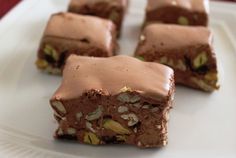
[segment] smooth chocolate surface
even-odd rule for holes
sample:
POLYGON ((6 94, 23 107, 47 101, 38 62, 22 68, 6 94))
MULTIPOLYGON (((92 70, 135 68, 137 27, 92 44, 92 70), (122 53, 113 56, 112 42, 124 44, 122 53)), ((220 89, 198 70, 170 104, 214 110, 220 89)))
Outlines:
POLYGON ((134 58, 125 56, 118 56, 107 58, 98 58, 80 57, 73 55, 67 60, 66 66, 63 72, 63 79, 62 84, 55 94, 55 98, 69 99, 73 99, 78 97, 88 90, 93 89, 104 90, 108 94, 114 95, 119 93, 119 90, 126 86, 138 91, 145 96, 148 96, 155 99, 168 97, 168 95, 170 88, 170 77, 173 72, 173 70, 165 66, 155 63, 146 63, 134 58))
POLYGON ((111 21, 91 16, 86 16, 69 13, 58 13, 52 15, 48 23, 41 41, 39 50, 38 51, 38 59, 36 63, 39 69, 45 70, 50 73, 57 74, 61 72, 60 70, 63 66, 66 59, 71 53, 84 56, 108 57, 114 55, 117 48, 116 34, 115 25, 111 21))
MULTIPOLYGON (((153 25, 150 25, 145 28, 141 37, 144 38, 145 44, 140 49, 141 52, 145 52, 153 46, 156 50, 161 51, 166 51, 180 48, 184 48, 189 47, 201 45, 207 45, 211 46, 213 41, 213 35, 210 30, 205 28, 206 27, 192 27, 173 25, 155 24, 151 24, 153 25)), ((175 53, 173 52, 168 52, 171 53, 175 53)))
POLYGON ((152 23, 162 23, 177 24, 184 25, 203 26, 207 26, 208 24, 209 5, 209 1, 207 0, 148 0, 146 11, 145 25, 152 23))
POLYGON ((134 58, 126 56, 118 56, 107 58, 84 57, 72 55, 67 59, 63 75, 63 80, 61 85, 55 93, 50 101, 51 105, 54 110, 54 114, 55 118, 58 122, 59 126, 54 136, 59 139, 69 139, 76 140, 80 142, 94 145, 105 144, 128 144, 137 146, 142 148, 161 147, 167 145, 167 125, 169 112, 172 106, 175 87, 172 69, 161 64, 144 62, 134 58))
POLYGON ((113 21, 117 28, 118 34, 119 36, 121 29, 122 25, 125 15, 128 5, 129 0, 71 0, 70 4, 69 5, 68 11, 71 12, 80 14, 97 16, 103 18, 113 21))
MULTIPOLYGON (((106 20, 90 16, 83 16, 75 14, 69 13, 60 13, 58 14, 54 14, 49 21, 46 29, 44 35, 44 37, 51 37, 65 39, 78 41, 83 40, 88 40, 90 44, 96 47, 106 51, 109 52, 113 49, 111 44, 112 40, 112 36, 111 31, 114 27, 112 23, 106 20)), ((113 54, 108 54, 111 55, 113 54)))
POLYGON ((175 25, 149 24, 144 30, 141 36, 135 55, 142 58, 146 61, 158 62, 167 65, 171 67, 175 70, 175 77, 176 83, 182 84, 191 87, 201 89, 205 91, 212 91, 218 89, 217 80, 218 82, 217 73, 217 67, 215 54, 213 48, 213 36, 210 30, 204 27, 191 27, 175 25))

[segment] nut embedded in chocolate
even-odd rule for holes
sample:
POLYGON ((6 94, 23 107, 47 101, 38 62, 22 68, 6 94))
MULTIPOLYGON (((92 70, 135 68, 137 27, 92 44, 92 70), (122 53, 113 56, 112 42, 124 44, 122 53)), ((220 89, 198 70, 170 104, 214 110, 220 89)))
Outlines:
POLYGON ((156 63, 143 62, 134 58, 126 56, 118 56, 107 58, 94 58, 71 55, 67 59, 63 73, 63 78, 62 83, 51 99, 52 106, 56 113, 62 110, 63 117, 57 118, 59 126, 55 134, 58 139, 72 138, 84 143, 95 145, 102 144, 129 144, 145 148, 150 147, 162 147, 167 141, 167 126, 168 118, 166 117, 172 105, 173 94, 175 89, 174 82, 174 77, 173 70, 166 66, 156 63), (159 130, 155 125, 161 125, 159 130), (58 102, 63 104, 64 109, 58 103, 58 102), (146 106, 147 104, 149 108, 141 108, 146 106))
POLYGON ((87 56, 106 57, 112 56, 115 54, 117 46, 115 25, 111 21, 91 16, 86 16, 69 13, 56 13, 58 14, 53 14, 49 20, 40 43, 40 46, 38 52, 38 58, 36 64, 39 69, 43 70, 52 74, 60 74, 66 59, 70 54, 74 54, 87 56))
POLYGON ((213 36, 211 32, 208 28, 202 27, 197 27, 161 24, 150 24, 143 30, 142 35, 145 36, 145 41, 140 40, 135 53, 135 56, 141 56, 145 61, 154 62, 158 62, 169 66, 175 70, 175 79, 177 84, 181 84, 190 87, 198 89, 209 92, 219 89, 218 83, 218 77, 217 64, 212 42, 213 40, 213 36), (214 74, 211 78, 208 74, 214 74))
POLYGON ((150 24, 153 23, 158 23, 177 24, 181 25, 198 26, 207 26, 208 24, 209 4, 209 0, 147 0, 146 12, 144 25, 150 24))

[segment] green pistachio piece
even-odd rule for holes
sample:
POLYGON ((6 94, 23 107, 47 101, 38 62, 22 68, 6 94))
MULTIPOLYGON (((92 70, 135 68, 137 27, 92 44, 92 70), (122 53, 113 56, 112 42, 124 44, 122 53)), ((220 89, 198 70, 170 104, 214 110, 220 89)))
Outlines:
POLYGON ((115 22, 119 19, 119 15, 117 11, 112 11, 109 17, 110 20, 114 22, 115 22))
POLYGON ((111 130, 118 134, 123 134, 121 135, 125 134, 129 134, 131 133, 128 129, 124 128, 121 124, 111 119, 106 119, 105 121, 104 119, 103 126, 106 130, 107 129, 111 130))
POLYGON ((46 44, 44 49, 44 53, 47 55, 51 56, 55 61, 58 61, 59 60, 59 56, 56 50, 50 45, 46 44))
POLYGON ((93 133, 91 132, 86 132, 84 136, 84 143, 95 145, 98 145, 100 142, 99 138, 93 133))
POLYGON ((144 57, 140 56, 136 56, 136 58, 142 61, 145 61, 144 57))
POLYGON ((177 24, 184 25, 189 25, 189 20, 185 17, 183 16, 181 16, 179 17, 177 22, 179 23, 177 24))
POLYGON ((127 139, 128 138, 124 135, 117 135, 116 137, 117 141, 120 141, 125 142, 127 139))
POLYGON ((205 65, 206 65, 206 64, 208 60, 208 58, 206 52, 203 52, 199 54, 198 53, 197 58, 196 56, 193 62, 194 69, 197 69, 205 65))

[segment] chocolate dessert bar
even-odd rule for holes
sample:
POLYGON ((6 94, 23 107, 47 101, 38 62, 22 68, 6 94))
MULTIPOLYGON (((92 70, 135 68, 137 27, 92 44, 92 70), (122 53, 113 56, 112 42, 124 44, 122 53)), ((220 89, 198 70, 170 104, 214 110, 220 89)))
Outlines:
POLYGON ((218 79, 217 76, 217 68, 216 59, 212 44, 213 36, 210 30, 204 27, 191 27, 175 25, 149 24, 144 30, 140 37, 140 39, 135 55, 143 60, 153 62, 158 62, 167 65, 171 67, 175 70, 175 79, 176 83, 199 89, 206 91, 213 91, 219 88, 217 84, 218 79))
POLYGON ((103 18, 113 21, 117 28, 118 34, 119 36, 122 26, 122 25, 125 15, 128 5, 128 0, 71 0, 68 11, 71 12, 81 14, 97 16, 103 18))
POLYGON ((59 126, 54 136, 59 139, 69 139, 76 140, 80 142, 94 145, 103 144, 128 144, 137 146, 142 148, 157 147, 161 147, 167 145, 167 129, 168 115, 172 104, 175 87, 174 82, 174 75, 172 69, 164 65, 156 63, 143 62, 134 58, 126 56, 116 56, 107 58, 85 57, 72 54, 67 59, 63 73, 63 79, 61 85, 50 100, 51 105, 54 110, 59 126))
POLYGON ((161 23, 178 24, 182 25, 203 26, 207 26, 208 24, 209 4, 208 0, 148 0, 148 3, 146 9, 146 15, 145 26, 146 24, 155 23, 161 23))
POLYGON ((59 13, 52 15, 48 23, 41 42, 40 47, 38 51, 38 59, 36 62, 37 67, 50 73, 55 74, 61 74, 61 69, 64 64, 65 60, 68 55, 72 53, 85 56, 107 57, 115 55, 114 54, 117 46, 115 25, 111 21, 103 19, 96 17, 79 15, 70 13, 59 13))

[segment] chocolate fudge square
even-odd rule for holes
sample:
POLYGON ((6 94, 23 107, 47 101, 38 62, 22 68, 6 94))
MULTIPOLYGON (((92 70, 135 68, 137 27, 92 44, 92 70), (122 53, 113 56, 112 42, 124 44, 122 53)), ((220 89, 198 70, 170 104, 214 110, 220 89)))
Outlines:
POLYGON ((156 23, 161 23, 178 24, 182 25, 203 26, 207 26, 208 24, 209 4, 208 0, 148 0, 148 3, 146 9, 146 17, 145 24, 156 23))
POLYGON ((153 24, 149 24, 144 30, 141 36, 135 55, 140 58, 146 61, 154 62, 158 62, 167 65, 171 67, 175 70, 175 80, 177 84, 182 84, 190 87, 199 89, 210 92, 215 90, 219 88, 217 84, 218 80, 216 59, 212 44, 213 42, 213 36, 210 30, 205 27, 195 27, 175 25, 153 24))
POLYGON ((123 21, 125 16, 126 11, 128 7, 128 0, 71 0, 68 11, 71 12, 81 14, 97 16, 103 18, 113 21, 117 28, 118 34, 119 36, 121 30, 123 21))
POLYGON ((159 147, 164 147, 167 143, 167 124, 169 111, 172 105, 175 87, 174 82, 174 75, 172 69, 164 65, 156 63, 144 62, 134 58, 126 56, 116 56, 107 58, 85 57, 72 54, 67 59, 63 73, 63 79, 61 85, 50 100, 51 105, 54 110, 59 126, 54 136, 59 139, 72 139, 80 142, 94 145, 103 144, 128 144, 137 146, 142 148, 159 147))
POLYGON ((86 16, 69 13, 59 13, 52 15, 48 23, 41 41, 40 47, 38 51, 38 59, 36 62, 37 67, 50 73, 55 74, 60 74, 66 58, 69 54, 73 53, 79 55, 85 56, 108 57, 114 55, 117 47, 116 34, 115 25, 111 21, 91 16, 86 16))

